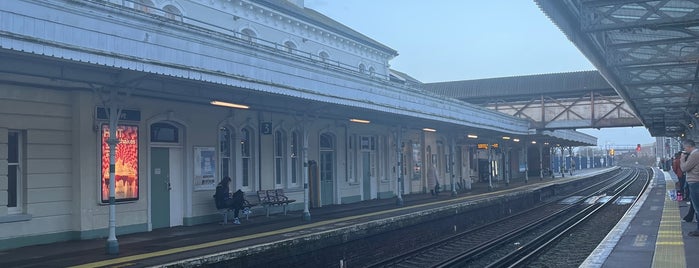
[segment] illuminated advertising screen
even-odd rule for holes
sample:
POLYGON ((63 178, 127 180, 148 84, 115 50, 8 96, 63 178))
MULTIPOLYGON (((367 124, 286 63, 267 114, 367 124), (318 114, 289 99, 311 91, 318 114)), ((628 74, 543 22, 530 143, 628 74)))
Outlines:
MULTIPOLYGON (((138 200, 139 196, 138 157, 138 126, 123 125, 119 125, 116 132, 119 142, 116 147, 115 162, 115 198, 117 202, 124 201, 138 200)), ((102 125, 101 139, 102 143, 101 158, 101 203, 109 203, 109 182, 110 172, 109 168, 110 164, 108 139, 110 134, 108 124, 102 125)))

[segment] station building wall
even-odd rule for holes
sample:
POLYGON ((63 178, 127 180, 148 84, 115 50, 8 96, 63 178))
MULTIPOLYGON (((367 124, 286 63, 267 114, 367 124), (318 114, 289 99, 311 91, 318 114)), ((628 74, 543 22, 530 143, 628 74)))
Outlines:
MULTIPOLYGON (((0 235, 0 248, 4 248, 75 239, 107 237, 109 207, 101 202, 101 172, 102 126, 108 121, 95 118, 96 107, 103 107, 99 94, 92 91, 3 84, 0 88, 0 163, 0 235), (19 135, 19 198, 16 210, 8 207, 8 168, 9 132, 19 135)), ((125 108, 140 111, 140 120, 119 122, 138 127, 138 200, 117 203, 117 234, 149 231, 164 226, 156 226, 159 219, 155 212, 153 190, 164 185, 153 182, 152 148, 166 148, 178 156, 170 159, 171 178, 169 203, 170 219, 165 219, 167 226, 190 225, 219 220, 213 202, 214 186, 221 178, 221 127, 234 131, 231 162, 232 189, 242 188, 251 196, 258 190, 282 188, 295 203, 291 206, 292 211, 302 209, 304 197, 301 158, 297 163, 297 183, 291 183, 290 136, 292 132, 303 133, 303 123, 291 115, 261 111, 240 110, 142 97, 135 94, 126 98, 125 108), (216 155, 215 183, 208 188, 195 184, 195 148, 214 148, 216 155), (251 155, 250 186, 242 186, 241 149, 238 145, 241 128, 251 131, 251 155), (177 143, 153 142, 150 137, 153 124, 166 123, 178 128, 179 139, 177 143), (277 183, 275 175, 275 134, 277 130, 285 133, 284 162, 282 183, 277 183), (272 122, 274 132, 268 136, 260 133, 260 122, 272 122)), ((308 139, 308 160, 321 161, 321 135, 330 134, 335 140, 332 185, 332 189, 316 189, 311 194, 311 207, 381 198, 393 198, 396 193, 398 171, 397 144, 404 144, 404 160, 416 156, 427 159, 427 147, 439 162, 440 184, 449 189, 449 176, 446 167, 449 152, 445 137, 440 134, 405 129, 401 141, 397 143, 395 127, 376 124, 360 124, 313 117, 307 125, 308 139), (330 190, 331 196, 320 194, 324 190, 330 190), (314 196, 322 199, 314 203, 314 196)), ((404 166, 404 193, 423 193, 426 188, 426 171, 414 172, 414 166, 404 166)), ((426 165, 412 160, 404 164, 426 165)))

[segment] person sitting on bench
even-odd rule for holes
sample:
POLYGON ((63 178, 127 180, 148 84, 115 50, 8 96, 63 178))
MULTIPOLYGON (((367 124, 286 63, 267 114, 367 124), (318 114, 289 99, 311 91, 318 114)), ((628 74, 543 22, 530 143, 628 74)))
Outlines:
POLYGON ((240 224, 239 217, 239 211, 243 208, 244 202, 244 193, 240 189, 231 195, 230 193, 229 186, 231 178, 227 176, 222 179, 222 181, 216 186, 216 192, 214 196, 216 200, 217 208, 219 205, 226 208, 234 211, 234 224, 240 224))

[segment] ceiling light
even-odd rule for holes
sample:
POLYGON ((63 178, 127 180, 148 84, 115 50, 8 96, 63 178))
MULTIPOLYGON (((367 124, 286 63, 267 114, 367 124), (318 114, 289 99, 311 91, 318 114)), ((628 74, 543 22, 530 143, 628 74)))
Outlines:
POLYGON ((249 109, 250 107, 246 105, 232 103, 214 100, 210 102, 210 104, 220 106, 233 108, 244 109, 249 109))
POLYGON ((534 144, 538 143, 535 141, 530 142, 533 144, 534 144))
POLYGON ((468 133, 467 137, 472 139, 476 139, 479 137, 477 135, 469 134, 468 133))
POLYGON ((428 132, 436 132, 436 129, 428 128, 424 128, 421 130, 428 132))
POLYGON ((349 119, 349 121, 357 123, 369 124, 370 122, 369 120, 357 119, 349 119))
POLYGON ((521 140, 517 138, 516 138, 512 140, 515 142, 519 142, 521 140))

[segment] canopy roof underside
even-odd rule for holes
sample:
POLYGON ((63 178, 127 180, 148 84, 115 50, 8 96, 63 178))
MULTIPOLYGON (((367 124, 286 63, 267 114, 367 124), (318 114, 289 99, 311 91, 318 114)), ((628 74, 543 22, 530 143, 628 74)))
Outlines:
POLYGON ((614 88, 629 104, 653 136, 681 136, 693 128, 692 119, 699 118, 698 101, 696 96, 699 68, 699 0, 657 0, 653 1, 611 0, 535 0, 540 7, 551 19, 598 69, 614 88))

